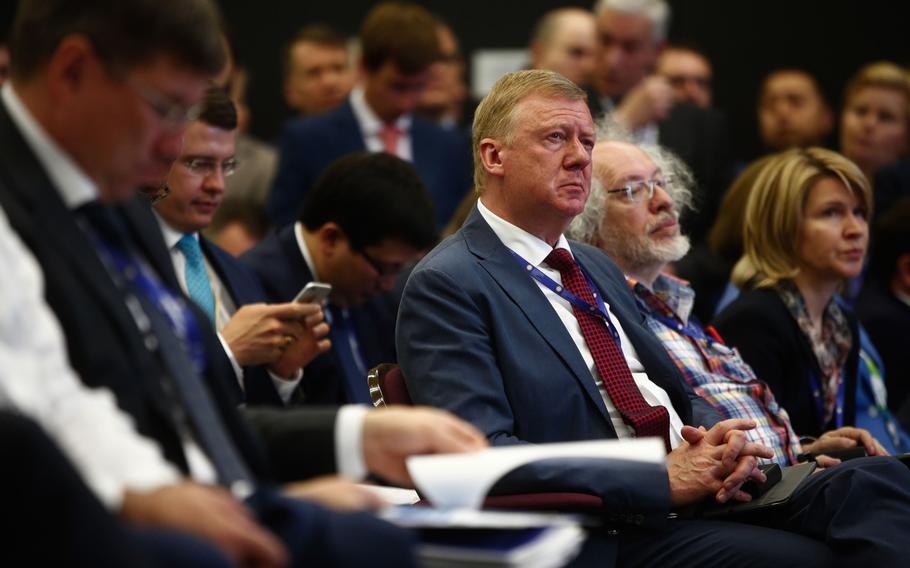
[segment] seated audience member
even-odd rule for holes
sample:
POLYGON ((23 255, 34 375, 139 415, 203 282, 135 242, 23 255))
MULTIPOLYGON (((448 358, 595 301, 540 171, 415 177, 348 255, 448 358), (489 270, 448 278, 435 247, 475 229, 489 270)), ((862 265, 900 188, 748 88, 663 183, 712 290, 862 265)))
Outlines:
POLYGON ((346 38, 329 26, 321 24, 312 24, 303 27, 289 43, 284 53, 284 95, 287 106, 303 116, 328 112, 340 106, 353 88, 355 76, 346 38))
POLYGON ((279 404, 289 402, 300 381, 302 367, 330 346, 324 338, 328 331, 318 305, 289 303, 266 306, 267 297, 256 276, 240 262, 199 233, 211 223, 225 193, 225 181, 236 168, 235 145, 237 118, 233 102, 222 89, 213 86, 197 108, 198 118, 189 123, 184 131, 181 150, 165 180, 170 194, 154 203, 155 218, 165 241, 169 260, 157 268, 172 288, 181 289, 205 312, 223 342, 238 377, 230 386, 240 385, 245 402, 279 404))
POLYGON ((468 97, 468 89, 465 83, 465 64, 459 49, 458 40, 451 28, 440 20, 436 26, 439 43, 440 58, 431 65, 429 80, 418 101, 417 113, 448 130, 462 130, 465 108, 468 97))
POLYGON ((806 147, 823 145, 833 126, 833 115, 814 77, 804 70, 796 69, 781 69, 772 72, 765 77, 759 95, 757 113, 760 138, 765 148, 771 151, 779 151, 794 147, 806 147))
POLYGON ((581 86, 589 85, 595 62, 594 57, 596 46, 596 31, 594 17, 590 11, 578 8, 559 8, 550 11, 543 15, 535 26, 529 47, 531 68, 555 71, 581 86))
MULTIPOLYGON (((284 439, 257 438, 238 413, 225 387, 232 372, 203 312, 164 285, 129 219, 108 206, 132 197, 136 187, 161 181, 180 146, 182 133, 193 108, 225 61, 217 8, 206 0, 86 0, 76 3, 59 0, 20 1, 11 41, 12 75, 0 94, 0 172, 0 202, 14 230, 41 266, 48 302, 63 328, 72 365, 86 385, 109 390, 140 434, 154 441, 158 451, 179 474, 213 487, 185 503, 194 513, 176 515, 154 508, 180 496, 151 495, 153 517, 140 517, 140 522, 171 522, 178 527, 192 525, 238 563, 261 566, 374 563, 397 566, 413 563, 410 535, 364 514, 340 514, 277 494, 267 470, 287 473, 371 470, 394 481, 407 482, 403 454, 480 446, 472 429, 443 415, 363 413, 362 409, 288 412, 266 409, 258 414, 283 431, 284 439), (294 446, 282 454, 297 470, 265 457, 261 444, 294 446), (353 534, 365 546, 361 549, 343 546, 353 534), (454 437, 445 422, 462 434, 454 437), (401 434, 412 439, 402 446, 401 434)), ((33 366, 63 360, 63 351, 53 334, 38 331, 33 366)), ((52 389, 44 379, 56 373, 38 368, 43 380, 29 381, 32 399, 41 399, 52 389)), ((103 448, 108 436, 96 436, 81 443, 103 448)), ((132 466, 114 454, 110 471, 132 466)), ((18 317, 17 324, 27 329, 35 320, 18 317)))
POLYGON ((691 177, 678 159, 656 147, 642 147, 601 138, 593 151, 594 179, 585 211, 573 220, 568 236, 601 248, 614 260, 623 272, 649 328, 660 340, 690 385, 717 408, 724 418, 747 418, 756 422, 757 428, 745 432, 750 439, 774 450, 773 460, 783 466, 795 464, 799 453, 823 454, 827 450, 862 445, 870 455, 885 453, 868 432, 857 428, 847 427, 825 433, 814 443, 801 444, 786 412, 777 402, 767 385, 758 380, 750 367, 717 336, 702 327, 692 313, 694 293, 684 282, 664 273, 666 267, 687 253, 690 241, 680 232, 678 223, 679 211, 689 203, 691 177))
POLYGON ((208 228, 203 231, 206 237, 233 256, 238 257, 261 241, 270 232, 271 226, 266 215, 256 203, 248 200, 228 198, 221 203, 216 214, 208 228))
POLYGON ((631 133, 636 141, 661 144, 680 156, 694 172, 697 183, 695 196, 697 211, 693 210, 682 219, 683 226, 695 243, 701 242, 713 222, 718 204, 730 178, 731 162, 724 116, 716 109, 706 109, 690 103, 675 103, 673 89, 666 78, 655 73, 657 61, 666 40, 671 8, 664 0, 599 0, 595 6, 598 30, 598 46, 593 83, 594 90, 589 93, 588 105, 595 117, 605 113, 631 133))
POLYGON ((860 346, 856 320, 851 312, 833 300, 840 286, 862 270, 868 239, 867 216, 871 210, 871 190, 865 177, 856 165, 835 152, 818 148, 785 151, 769 160, 758 176, 747 203, 744 221, 744 254, 733 269, 732 281, 743 293, 717 316, 715 324, 721 335, 742 354, 761 380, 770 385, 801 435, 817 436, 826 430, 855 423, 855 398, 860 346))
POLYGON ((910 197, 897 202, 877 223, 873 239, 870 269, 856 305, 857 314, 867 330, 883 361, 888 394, 888 407, 896 412, 910 400, 910 197))
POLYGON ((775 529, 718 521, 667 519, 669 510, 707 500, 748 499, 740 491, 741 483, 755 472, 756 459, 773 456, 769 448, 746 441, 744 431, 756 425, 750 420, 721 420, 715 409, 690 389, 658 339, 645 327, 623 275, 601 250, 565 239, 564 230, 585 205, 589 189, 595 133, 584 92, 560 75, 544 71, 525 71, 504 75, 480 104, 474 119, 475 183, 481 197, 462 228, 427 255, 412 272, 405 289, 398 321, 397 342, 404 375, 413 400, 446 408, 475 424, 494 445, 655 436, 667 449, 666 466, 618 461, 548 461, 515 471, 500 489, 585 491, 603 498, 606 517, 620 529, 595 535, 606 540, 603 564, 695 566, 722 557, 724 564, 776 565, 872 562, 897 562, 905 556, 902 524, 910 521, 910 471, 894 459, 876 457, 846 463, 810 477, 772 520, 775 529))
POLYGON ((434 215, 430 197, 413 167, 399 158, 383 153, 372 154, 358 153, 342 157, 328 168, 305 197, 299 221, 273 233, 240 258, 258 276, 271 302, 289 302, 308 282, 324 282, 333 286, 325 315, 330 327, 331 351, 316 358, 304 371, 303 388, 307 401, 315 403, 370 402, 366 376, 370 368, 380 363, 396 361, 394 342, 395 308, 384 293, 392 289, 401 270, 416 261, 422 253, 435 243, 434 215))
POLYGON ((680 43, 665 45, 656 61, 656 74, 665 78, 673 89, 674 100, 678 103, 683 102, 688 102, 703 108, 711 108, 713 95, 712 88, 712 66, 706 55, 694 46, 680 43))
POLYGON ((843 110, 840 119, 840 147, 843 154, 857 164, 870 181, 876 182, 874 189, 877 215, 883 215, 900 196, 910 193, 907 187, 896 187, 888 182, 891 176, 903 177, 900 172, 908 170, 906 163, 900 163, 900 159, 906 157, 910 151, 910 71, 891 62, 878 62, 863 67, 849 81, 845 90, 843 110), (879 172, 885 175, 884 183, 878 184, 879 172))
POLYGON ((327 166, 344 155, 358 151, 387 152, 413 164, 431 195, 435 206, 437 227, 443 227, 470 186, 468 155, 460 133, 448 131, 414 114, 431 74, 430 66, 441 58, 436 19, 422 7, 406 3, 381 3, 367 14, 360 33, 362 82, 338 109, 324 114, 294 121, 287 126, 281 138, 279 171, 266 209, 276 227, 282 227, 294 221, 306 194, 327 166))

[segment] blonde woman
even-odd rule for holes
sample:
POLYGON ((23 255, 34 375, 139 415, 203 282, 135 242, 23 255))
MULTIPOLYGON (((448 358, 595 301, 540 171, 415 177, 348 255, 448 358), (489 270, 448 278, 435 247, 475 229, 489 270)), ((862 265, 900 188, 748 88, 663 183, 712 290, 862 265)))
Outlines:
POLYGON ((803 435, 817 436, 827 430, 854 424, 859 345, 858 327, 854 316, 833 300, 843 283, 861 272, 868 242, 867 218, 873 202, 868 181, 855 163, 834 152, 819 148, 786 151, 771 158, 759 174, 747 202, 744 223, 744 253, 733 270, 733 283, 744 292, 717 317, 714 325, 727 342, 737 347, 761 380, 769 384, 781 404, 789 411, 795 431, 803 435))

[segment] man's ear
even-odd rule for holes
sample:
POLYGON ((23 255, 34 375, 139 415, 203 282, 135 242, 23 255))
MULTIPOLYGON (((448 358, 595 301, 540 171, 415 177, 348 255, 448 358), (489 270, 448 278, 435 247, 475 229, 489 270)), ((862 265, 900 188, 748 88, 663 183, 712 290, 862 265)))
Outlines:
POLYGON ((327 222, 320 227, 317 232, 319 253, 324 258, 331 258, 338 254, 339 247, 347 245, 347 238, 345 233, 339 225, 334 222, 327 222))
POLYGON ((498 141, 490 138, 484 138, 479 145, 479 156, 484 169, 489 174, 495 176, 503 176, 504 172, 502 160, 502 152, 505 146, 498 141))
POLYGON ((84 35, 74 34, 63 38, 47 63, 47 80, 54 102, 59 103, 66 100, 71 96, 77 93, 84 84, 93 65, 98 65, 99 61, 96 56, 92 44, 84 35))

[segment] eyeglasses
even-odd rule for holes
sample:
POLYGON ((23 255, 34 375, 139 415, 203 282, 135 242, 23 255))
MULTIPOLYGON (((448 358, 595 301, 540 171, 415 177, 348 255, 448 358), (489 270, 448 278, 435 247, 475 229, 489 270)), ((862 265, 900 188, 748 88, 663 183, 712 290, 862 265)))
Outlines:
POLYGON ((138 94, 160 120, 169 128, 177 129, 182 128, 188 123, 198 118, 200 111, 199 104, 188 106, 170 99, 165 95, 151 88, 142 86, 131 82, 126 82, 138 94))
MULTIPOLYGON (((218 162, 214 160, 205 158, 190 158, 179 161, 192 175, 200 177, 209 177, 214 175, 219 166, 218 162)), ((232 158, 220 162, 220 169, 223 176, 228 177, 235 173, 237 166, 237 160, 232 158)))
POLYGON ((664 178, 656 178, 646 181, 632 182, 624 187, 606 190, 607 194, 624 193, 628 202, 635 203, 649 200, 653 197, 655 186, 660 189, 666 191, 672 182, 672 178, 668 177, 664 178))
POLYGON ((403 263, 385 263, 378 260, 373 257, 364 250, 359 250, 358 252, 371 266, 381 278, 395 276, 403 269, 403 263))

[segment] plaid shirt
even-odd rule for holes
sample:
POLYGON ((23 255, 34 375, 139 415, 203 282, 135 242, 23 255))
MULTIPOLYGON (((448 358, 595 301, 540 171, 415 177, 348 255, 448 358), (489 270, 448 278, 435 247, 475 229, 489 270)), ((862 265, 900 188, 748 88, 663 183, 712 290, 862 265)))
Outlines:
POLYGON ((774 452, 773 460, 783 466, 796 463, 796 456, 801 451, 798 437, 793 431, 788 414, 776 401, 769 387, 757 378, 750 366, 744 362, 737 352, 711 339, 696 339, 664 323, 660 318, 667 318, 684 330, 687 325, 698 336, 705 337, 705 332, 695 318, 690 316, 694 301, 694 291, 682 281, 666 275, 660 275, 655 282, 653 292, 632 279, 627 279, 630 287, 639 301, 639 307, 646 319, 647 326, 660 340, 689 383, 697 393, 714 405, 724 418, 748 418, 758 423, 756 429, 745 432, 750 440, 770 447, 774 452))

